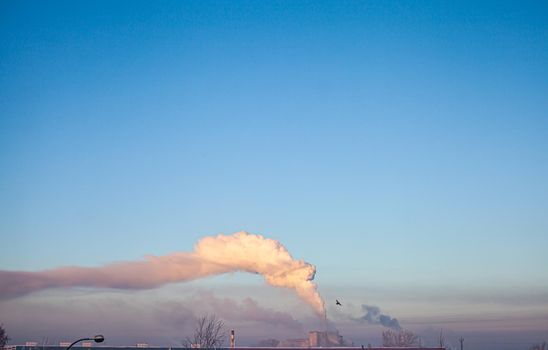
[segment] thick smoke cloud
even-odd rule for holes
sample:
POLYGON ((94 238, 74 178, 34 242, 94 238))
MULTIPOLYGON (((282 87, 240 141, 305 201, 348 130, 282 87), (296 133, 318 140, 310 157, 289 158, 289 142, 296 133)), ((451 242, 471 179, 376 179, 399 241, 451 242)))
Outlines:
POLYGON ((231 235, 222 235, 206 237, 199 241, 192 252, 178 252, 163 256, 147 256, 143 261, 122 262, 99 267, 64 267, 36 272, 14 271, 0 271, 0 298, 17 297, 36 291, 52 288, 75 287, 101 287, 125 289, 151 289, 170 283, 182 282, 225 273, 240 271, 262 275, 267 283, 273 286, 293 289, 304 301, 308 303, 319 316, 325 318, 324 302, 317 291, 317 286, 313 281, 316 271, 315 266, 301 260, 294 260, 285 247, 278 241, 242 231, 231 235))
POLYGON ((362 305, 362 309, 366 314, 357 318, 351 317, 352 320, 362 323, 377 324, 382 325, 382 326, 396 330, 400 330, 401 327, 397 319, 393 318, 388 315, 382 314, 380 308, 376 306, 366 305, 362 305))

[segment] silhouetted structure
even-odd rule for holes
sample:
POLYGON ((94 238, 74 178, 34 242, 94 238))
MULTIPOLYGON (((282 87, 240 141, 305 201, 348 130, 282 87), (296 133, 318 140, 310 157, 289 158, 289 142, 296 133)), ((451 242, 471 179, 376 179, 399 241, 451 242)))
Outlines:
MULTIPOLYGON (((33 346, 17 345, 6 346, 6 350, 65 350, 66 348, 55 345, 39 345, 33 346)), ((287 349, 302 350, 303 347, 290 346, 286 347, 279 346, 277 347, 236 347, 235 350, 276 350, 287 349)), ((143 348, 139 348, 136 346, 94 346, 90 349, 103 350, 143 350, 143 348)), ((145 349, 154 350, 187 350, 191 348, 183 347, 168 347, 150 346, 145 349)), ((390 348, 390 350, 445 350, 444 348, 406 347, 404 348, 390 348)), ((361 350, 360 346, 346 347, 341 346, 337 347, 330 347, 330 350, 361 350)), ((387 350, 385 347, 367 347, 367 350, 387 350)), ((80 350, 89 349, 78 345, 71 348, 80 350)), ((326 349, 321 347, 305 347, 310 349, 317 350, 326 349)), ((218 350, 234 350, 226 347, 221 348, 215 348, 218 350)))

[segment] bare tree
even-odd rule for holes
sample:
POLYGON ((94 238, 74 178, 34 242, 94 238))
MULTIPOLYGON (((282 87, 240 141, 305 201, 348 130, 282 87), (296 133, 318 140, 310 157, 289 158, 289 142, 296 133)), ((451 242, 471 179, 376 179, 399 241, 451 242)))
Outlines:
POLYGON ((441 348, 445 348, 446 344, 445 337, 443 334, 443 329, 440 329, 439 340, 438 338, 439 342, 439 347, 441 348))
POLYGON ((392 330, 386 330, 382 332, 383 344, 384 347, 406 347, 419 346, 420 342, 419 337, 410 331, 405 330, 401 330, 397 332, 392 330))
POLYGON ((10 340, 6 331, 3 326, 3 324, 0 324, 0 349, 3 349, 8 342, 10 340))
POLYGON ((540 344, 537 344, 531 347, 530 349, 533 350, 545 350, 547 349, 546 342, 544 342, 540 344))
POLYGON ((200 318, 196 321, 196 325, 192 337, 187 337, 183 342, 183 346, 190 348, 199 348, 208 350, 211 349, 215 349, 223 345, 225 338, 224 322, 220 320, 213 314, 211 315, 206 315, 200 318))

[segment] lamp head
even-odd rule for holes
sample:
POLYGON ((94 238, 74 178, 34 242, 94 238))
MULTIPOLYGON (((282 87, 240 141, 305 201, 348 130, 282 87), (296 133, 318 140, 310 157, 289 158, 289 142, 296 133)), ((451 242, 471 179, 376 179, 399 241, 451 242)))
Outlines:
POLYGON ((95 335, 93 339, 96 343, 100 343, 104 341, 104 336, 102 335, 95 335))

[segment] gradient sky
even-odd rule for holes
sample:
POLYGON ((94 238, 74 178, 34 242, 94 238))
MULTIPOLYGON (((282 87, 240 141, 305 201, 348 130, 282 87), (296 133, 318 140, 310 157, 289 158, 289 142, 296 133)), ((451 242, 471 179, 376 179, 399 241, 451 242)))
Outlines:
MULTIPOLYGON (((361 303, 378 305, 413 330, 426 333, 443 325, 455 338, 464 334, 500 348, 500 332, 513 335, 503 343, 519 349, 548 336, 548 7, 546 2, 384 2, 309 1, 61 2, 3 1, 0 5, 0 236, 5 244, 0 259, 2 270, 38 270, 66 265, 91 266, 190 249, 202 236, 246 230, 281 241, 295 257, 316 264, 318 288, 328 303, 337 296, 358 308, 361 303)), ((287 311, 299 320, 311 316, 294 310, 297 300, 287 291, 269 290, 258 277, 237 274, 122 297, 147 305, 160 293, 166 300, 202 288, 238 300, 251 296, 261 304, 287 311), (262 291, 249 296, 254 287, 262 291)), ((79 291, 53 291, 0 303, 0 319, 19 342, 30 338, 23 331, 36 305, 57 305, 54 299, 69 292, 69 300, 112 300, 111 291, 81 295, 79 291)), ((362 329, 339 320, 342 334, 362 340, 361 334, 380 334, 380 328, 362 329)), ((62 337, 42 329, 40 336, 62 337)))

